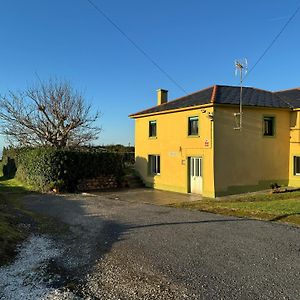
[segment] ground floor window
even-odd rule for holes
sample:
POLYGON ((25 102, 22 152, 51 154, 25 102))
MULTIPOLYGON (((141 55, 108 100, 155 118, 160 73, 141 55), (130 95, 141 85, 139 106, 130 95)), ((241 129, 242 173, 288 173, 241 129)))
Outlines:
POLYGON ((149 155, 148 157, 149 173, 153 175, 158 174, 160 174, 160 155, 149 155))
POLYGON ((300 156, 294 156, 294 175, 296 175, 300 176, 300 156))

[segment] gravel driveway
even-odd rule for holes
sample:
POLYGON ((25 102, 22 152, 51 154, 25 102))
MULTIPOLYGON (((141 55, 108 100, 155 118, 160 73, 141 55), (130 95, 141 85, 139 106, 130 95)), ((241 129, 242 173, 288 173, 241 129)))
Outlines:
POLYGON ((98 196, 78 195, 64 195, 60 196, 42 195, 27 196, 24 202, 29 209, 52 216, 69 225, 69 231, 65 234, 53 237, 57 244, 64 248, 64 254, 51 260, 47 267, 49 273, 56 275, 57 281, 53 283, 58 289, 68 288, 79 298, 94 299, 232 299, 300 299, 300 229, 287 225, 229 217, 199 212, 132 202, 129 193, 104 193, 98 196))

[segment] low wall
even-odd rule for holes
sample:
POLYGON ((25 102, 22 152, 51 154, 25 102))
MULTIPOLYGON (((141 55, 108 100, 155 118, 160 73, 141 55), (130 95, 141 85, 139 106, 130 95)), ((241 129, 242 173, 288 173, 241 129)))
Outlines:
POLYGON ((116 188, 118 187, 118 184, 115 176, 111 175, 107 176, 101 176, 94 178, 90 179, 86 179, 80 180, 77 186, 77 189, 80 191, 102 190, 104 190, 116 188))

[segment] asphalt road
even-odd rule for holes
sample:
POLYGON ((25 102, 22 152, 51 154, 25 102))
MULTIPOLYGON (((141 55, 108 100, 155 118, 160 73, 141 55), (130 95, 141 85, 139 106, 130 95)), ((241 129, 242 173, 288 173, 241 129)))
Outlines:
MULTIPOLYGON (((180 209, 146 204, 130 201, 130 194, 105 193, 97 196, 69 195, 59 196, 41 195, 27 196, 24 201, 28 208, 52 216, 69 225, 69 233, 54 237, 66 249, 64 256, 51 263, 48 271, 58 274, 57 287, 71 287, 78 297, 93 299, 220 299, 300 299, 300 228, 281 224, 236 218, 180 209)), ((136 193, 135 201, 139 200, 136 193)))

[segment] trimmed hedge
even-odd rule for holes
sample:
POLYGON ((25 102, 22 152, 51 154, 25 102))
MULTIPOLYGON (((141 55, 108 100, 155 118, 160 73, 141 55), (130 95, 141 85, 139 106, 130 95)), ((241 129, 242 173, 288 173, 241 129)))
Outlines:
POLYGON ((85 151, 65 149, 59 149, 41 147, 32 149, 25 148, 21 149, 13 149, 5 150, 3 154, 4 162, 3 172, 6 167, 6 176, 12 172, 7 162, 15 161, 16 171, 16 177, 20 180, 34 187, 39 190, 45 191, 54 188, 63 189, 69 191, 75 191, 79 180, 84 179, 92 178, 105 175, 114 175, 119 182, 123 174, 123 155, 118 153, 96 152, 85 151))

